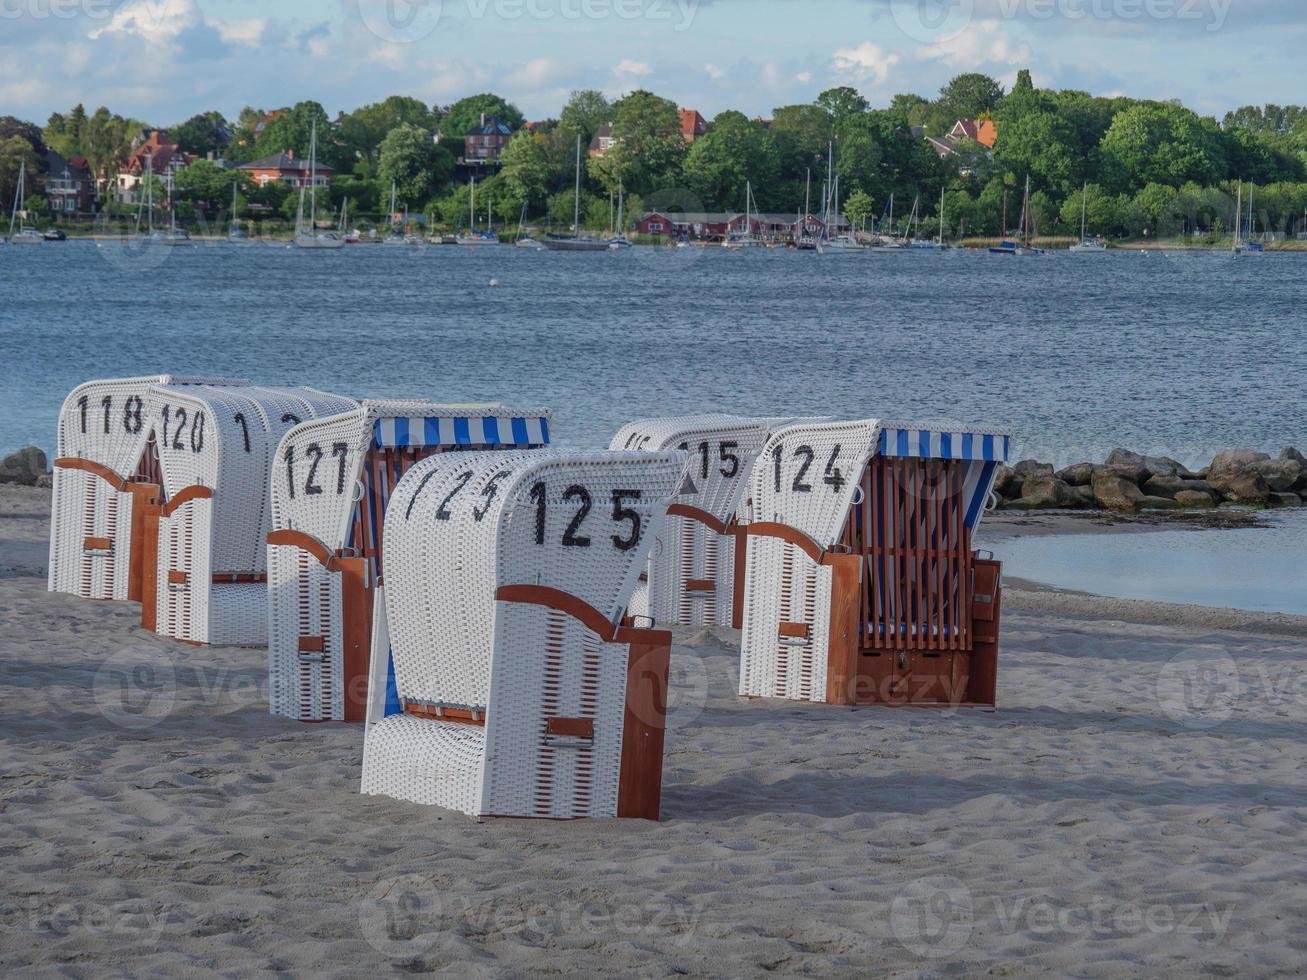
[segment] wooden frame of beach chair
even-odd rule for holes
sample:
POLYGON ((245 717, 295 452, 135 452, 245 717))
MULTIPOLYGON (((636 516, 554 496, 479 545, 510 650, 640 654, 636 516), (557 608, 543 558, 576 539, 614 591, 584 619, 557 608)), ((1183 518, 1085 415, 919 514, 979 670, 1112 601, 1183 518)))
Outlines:
POLYGON ((267 586, 265 537, 270 529, 269 476, 272 455, 283 433, 303 420, 339 412, 358 404, 355 400, 303 387, 216 386, 161 384, 149 388, 149 407, 158 441, 160 465, 168 502, 150 508, 143 540, 147 549, 152 548, 156 574, 143 580, 142 625, 158 634, 191 643, 260 646, 267 641, 267 586))
POLYGON ((76 387, 65 399, 60 412, 53 472, 53 492, 48 579, 48 590, 99 600, 140 600, 145 577, 142 544, 148 505, 162 501, 163 487, 147 398, 152 384, 244 384, 248 382, 165 375, 89 381, 76 387))
POLYGON ((622 618, 673 494, 681 485, 689 461, 686 453, 547 451, 436 456, 417 464, 397 487, 386 517, 387 579, 384 614, 390 643, 374 647, 361 791, 445 807, 473 815, 563 819, 619 816, 658 819, 670 633, 624 625, 622 618), (398 704, 388 707, 382 692, 389 652, 393 651, 398 704))
POLYGON ((739 693, 744 696, 777 697, 839 704, 994 705, 1001 593, 999 564, 972 551, 971 537, 987 506, 998 466, 1008 458, 1011 437, 1004 433, 952 425, 913 425, 872 420, 796 425, 779 431, 764 446, 752 483, 757 518, 747 525, 745 600, 739 693))
POLYGON ((299 424, 284 435, 271 472, 272 529, 267 538, 269 581, 269 700, 271 713, 302 721, 364 721, 367 708, 369 651, 383 577, 383 535, 386 507, 402 477, 416 464, 434 454, 476 450, 519 450, 542 447, 550 443, 551 415, 547 409, 511 409, 499 404, 470 406, 440 405, 422 401, 365 401, 348 412, 299 424), (308 487, 309 467, 319 458, 325 478, 308 487))
POLYGON ((775 420, 715 414, 641 420, 623 426, 612 439, 609 449, 658 452, 677 449, 692 453, 689 479, 671 507, 628 611, 631 616, 652 618, 656 623, 696 626, 738 626, 736 592, 737 516, 756 457, 775 420))

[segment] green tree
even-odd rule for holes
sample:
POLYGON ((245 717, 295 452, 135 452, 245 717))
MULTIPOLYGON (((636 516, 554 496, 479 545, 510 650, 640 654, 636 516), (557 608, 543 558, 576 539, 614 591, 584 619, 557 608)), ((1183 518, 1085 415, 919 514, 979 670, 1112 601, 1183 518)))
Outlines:
POLYGON ((967 73, 956 76, 941 89, 937 107, 945 116, 955 122, 962 119, 975 119, 994 112, 1005 94, 1001 84, 989 76, 978 73, 967 73))
POLYGON ((1077 158, 1073 153, 1074 135, 1069 126, 1061 117, 1049 112, 1038 111, 1020 115, 1004 123, 994 151, 995 164, 1022 180, 1029 173, 1037 188, 1055 189, 1062 197, 1082 178, 1077 158))
POLYGON ((858 190, 848 196, 843 203, 842 210, 847 219, 857 228, 864 228, 867 222, 877 214, 876 205, 872 198, 865 192, 858 190))
MULTIPOLYGON (((1108 193, 1098 184, 1089 184, 1084 192, 1087 232, 1092 235, 1113 233, 1119 227, 1120 219, 1118 198, 1108 193)), ((1081 228, 1081 212, 1082 194, 1074 193, 1066 196, 1059 213, 1059 222, 1065 228, 1078 235, 1081 228)))
POLYGON ((606 189, 614 191, 621 185, 637 194, 680 183, 681 167, 688 148, 680 131, 679 115, 676 103, 644 90, 636 90, 614 103, 613 131, 616 142, 603 158, 594 161, 593 172, 606 189))
POLYGON ((248 176, 241 171, 222 168, 210 161, 201 159, 178 172, 174 184, 174 199, 195 205, 199 211, 220 210, 229 205, 233 184, 237 184, 243 189, 248 188, 251 182, 248 176))
POLYGON ((744 203, 747 183, 762 188, 774 181, 779 173, 779 155, 770 133, 762 126, 749 120, 740 112, 730 111, 717 115, 710 130, 692 145, 684 163, 684 173, 687 184, 704 202, 709 209, 731 210, 740 208, 744 203))
POLYGON ((555 161, 551 159, 547 137, 522 131, 513 137, 501 155, 501 175, 506 185, 518 201, 526 200, 531 207, 543 207, 548 194, 558 186, 559 174, 555 161))
POLYGON ((0 206, 12 204, 16 192, 20 167, 26 164, 26 191, 31 192, 37 185, 40 159, 31 143, 21 135, 16 134, 0 140, 0 206))
MULTIPOLYGON (((1194 113, 1173 105, 1155 103, 1132 107, 1116 115, 1100 146, 1104 177, 1113 189, 1134 190, 1148 183, 1157 183, 1177 187, 1187 181, 1209 184, 1224 177, 1227 169, 1219 133, 1213 122, 1205 126, 1194 113)), ((1008 137, 1005 131, 1000 146, 1006 143, 1008 137)))
POLYGON ((587 89, 572 91, 570 96, 559 117, 560 124, 573 132, 581 135, 583 146, 588 146, 599 127, 610 121, 613 115, 613 107, 604 95, 598 90, 587 89))
POLYGON ((309 157, 311 138, 315 123, 317 135, 317 160, 333 168, 348 167, 352 161, 342 158, 339 145, 333 140, 331 124, 323 107, 315 101, 303 101, 290 108, 267 124, 254 143, 252 158, 261 158, 283 152, 293 152, 297 157, 309 157))
POLYGON ((867 100, 853 88, 845 86, 829 89, 819 94, 816 100, 816 105, 826 111, 829 117, 833 134, 837 137, 843 133, 850 119, 866 112, 870 106, 867 100))
POLYGON ((360 107, 342 118, 337 135, 344 147, 358 159, 374 164, 378 163, 381 146, 388 133, 402 124, 408 124, 434 133, 438 124, 438 116, 422 101, 407 96, 393 95, 382 101, 360 107))
POLYGON ((426 201, 442 186, 448 182, 453 172, 454 162, 447 149, 433 143, 432 135, 429 131, 408 123, 400 123, 388 133, 382 142, 379 153, 378 176, 382 186, 387 190, 393 180, 399 201, 415 205, 426 201))
POLYGON ((825 157, 833 133, 831 115, 818 105, 794 105, 774 108, 771 132, 776 142, 780 160, 781 176, 796 181, 802 181, 808 169, 817 166, 825 157))
POLYGON ((224 116, 215 110, 194 116, 169 130, 169 137, 185 152, 202 157, 210 153, 220 156, 231 138, 231 130, 224 116))
POLYGON ((521 128, 526 120, 515 105, 492 93, 484 93, 467 97, 450 106, 440 124, 444 137, 452 139, 462 139, 470 129, 480 124, 480 116, 498 116, 514 133, 521 128))

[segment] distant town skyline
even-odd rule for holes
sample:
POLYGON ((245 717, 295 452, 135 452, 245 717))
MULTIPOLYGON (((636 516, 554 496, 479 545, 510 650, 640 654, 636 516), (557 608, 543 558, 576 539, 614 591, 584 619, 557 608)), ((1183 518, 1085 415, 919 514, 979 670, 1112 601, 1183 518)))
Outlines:
POLYGON ((596 87, 611 96, 647 87, 711 117, 728 108, 763 116, 776 106, 810 101, 824 88, 850 84, 878 107, 901 91, 931 96, 951 77, 964 71, 984 71, 1010 86, 1019 68, 1031 68, 1038 86, 1182 101, 1200 113, 1218 116, 1243 104, 1301 102, 1301 60, 1307 37, 1300 0, 418 0, 336 0, 328 4, 297 0, 271 5, 244 0, 0 0, 0 112, 39 121, 80 101, 165 126, 212 108, 234 117, 244 105, 268 108, 314 98, 331 114, 400 93, 442 105, 474 92, 493 91, 516 103, 529 119, 556 115, 571 90, 596 87))

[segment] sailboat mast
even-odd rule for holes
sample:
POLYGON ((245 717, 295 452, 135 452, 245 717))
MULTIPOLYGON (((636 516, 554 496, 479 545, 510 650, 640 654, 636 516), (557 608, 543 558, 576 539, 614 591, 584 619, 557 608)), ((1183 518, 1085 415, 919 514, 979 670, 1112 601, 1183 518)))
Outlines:
POLYGON ((153 183, 152 178, 153 174, 152 169, 152 154, 146 157, 147 164, 146 191, 147 231, 151 236, 153 233, 153 204, 152 189, 153 183))
POLYGON ((1085 182, 1082 191, 1082 241, 1086 241, 1087 225, 1087 182, 1085 182))
POLYGON ((938 244, 942 247, 944 243, 944 230, 945 208, 945 190, 941 187, 941 199, 940 206, 939 227, 938 244))
POLYGON ((1242 206, 1242 180, 1239 181, 1237 193, 1236 216, 1235 227, 1233 231, 1234 240, 1233 247, 1236 251, 1240 245, 1240 241, 1243 217, 1242 206))
POLYGON ((575 179, 574 202, 574 237, 580 238, 579 218, 580 190, 581 182, 580 177, 581 155, 581 139, 578 133, 576 144, 576 161, 575 166, 576 170, 575 179))
POLYGON ((1250 243, 1253 239, 1254 227, 1254 203, 1255 183, 1250 181, 1249 209, 1248 216, 1247 239, 1250 243))
POLYGON ((9 228, 9 234, 12 239, 20 197, 24 188, 25 166, 25 160, 20 160, 20 170, 18 183, 15 190, 15 194, 13 206, 11 213, 11 220, 9 228))

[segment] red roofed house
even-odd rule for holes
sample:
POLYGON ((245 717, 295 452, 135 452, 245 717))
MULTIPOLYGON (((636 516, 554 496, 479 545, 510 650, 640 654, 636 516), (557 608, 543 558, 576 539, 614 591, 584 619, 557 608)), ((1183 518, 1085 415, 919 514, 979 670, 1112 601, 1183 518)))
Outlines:
POLYGON ((150 130, 147 138, 140 142, 129 154, 126 166, 117 176, 117 196, 121 203, 136 203, 136 189, 149 169, 161 179, 166 187, 170 188, 177 172, 186 167, 193 160, 192 156, 182 151, 168 139, 166 131, 150 130))
POLYGON ((681 108, 679 114, 681 134, 687 143, 691 143, 706 133, 707 127, 707 122, 697 110, 681 108))
MULTIPOLYGON (((296 188, 310 186, 309 162, 305 159, 296 157, 293 152, 286 151, 258 160, 239 164, 237 168, 250 176, 255 183, 261 187, 272 181, 279 181, 287 183, 296 188)), ((314 169, 314 183, 319 187, 329 187, 333 168, 319 162, 314 169)))
POLYGON ((997 141, 998 134, 997 123, 990 119, 981 119, 977 120, 959 120, 948 135, 954 139, 968 138, 978 143, 988 149, 992 149, 997 141))
POLYGON ((604 123, 596 131, 589 145, 588 152, 589 157, 596 159, 602 159, 617 141, 613 134, 613 123, 604 123))

